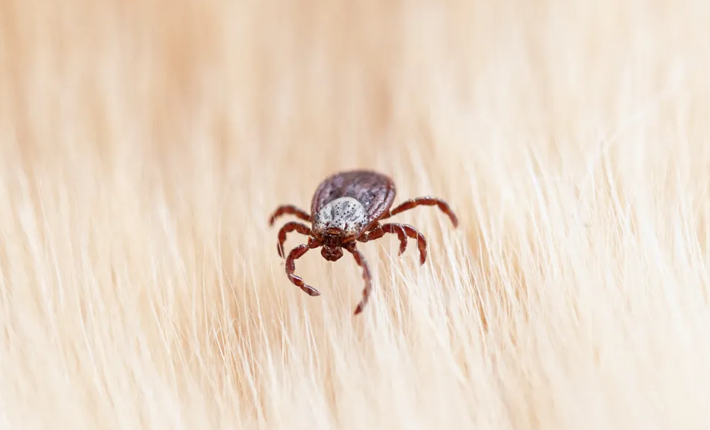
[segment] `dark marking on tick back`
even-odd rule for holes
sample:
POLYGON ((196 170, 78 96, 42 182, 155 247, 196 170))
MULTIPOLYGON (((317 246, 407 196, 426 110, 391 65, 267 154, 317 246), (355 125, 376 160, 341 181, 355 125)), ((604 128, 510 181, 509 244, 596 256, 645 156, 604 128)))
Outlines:
POLYGON ((278 217, 287 214, 291 214, 312 224, 310 228, 301 222, 289 222, 279 230, 277 250, 280 256, 284 257, 283 245, 289 232, 294 231, 308 236, 308 243, 299 246, 290 251, 286 260, 286 273, 290 281, 311 296, 321 295, 316 289, 308 285, 299 277, 295 275, 295 260, 303 256, 308 250, 320 247, 322 256, 329 261, 336 261, 342 257, 344 249, 352 254, 357 264, 362 268, 365 285, 362 298, 354 313, 359 314, 366 304, 371 293, 372 285, 370 270, 365 257, 356 249, 356 242, 365 242, 377 239, 388 233, 397 234, 400 241, 400 255, 406 250, 407 238, 417 239, 421 265, 426 261, 426 238, 411 225, 394 223, 380 224, 380 221, 402 212, 418 206, 436 206, 450 217, 454 227, 458 227, 458 219, 447 203, 440 199, 432 197, 421 197, 409 200, 390 210, 396 193, 394 182, 389 177, 372 171, 357 170, 338 173, 327 178, 317 187, 312 200, 310 214, 292 205, 284 205, 277 208, 270 218, 271 226, 278 217))

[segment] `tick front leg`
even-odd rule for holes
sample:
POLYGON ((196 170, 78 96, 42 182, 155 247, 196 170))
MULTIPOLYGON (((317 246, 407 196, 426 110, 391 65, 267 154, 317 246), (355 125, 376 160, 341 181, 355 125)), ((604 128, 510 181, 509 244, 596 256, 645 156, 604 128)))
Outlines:
POLYGON ((304 283, 304 281, 299 277, 293 274, 295 270, 295 260, 301 257, 310 249, 309 245, 303 244, 291 250, 286 261, 285 268, 286 266, 286 273, 290 281, 295 285, 302 289, 303 291, 311 296, 319 296, 320 292, 314 288, 304 283))
POLYGON ((407 244, 407 236, 405 230, 399 226, 395 224, 386 224, 384 225, 379 225, 374 228, 368 232, 359 237, 357 240, 361 242, 366 242, 377 239, 381 238, 384 234, 389 233, 393 233, 397 234, 400 241, 399 255, 401 255, 405 252, 407 244))
POLYGON ((425 263, 427 255, 427 243, 425 237, 417 229, 410 225, 405 224, 391 223, 381 225, 381 229, 394 230, 398 230, 402 231, 410 238, 417 240, 418 247, 420 255, 420 265, 423 265, 425 263))
POLYGON ((399 213, 412 209, 418 206, 438 206, 439 209, 449 216, 455 228, 458 226, 458 221, 457 217, 446 202, 440 199, 432 197, 420 197, 413 199, 407 200, 388 212, 388 213, 380 219, 388 218, 399 213))
POLYGON ((278 239, 277 250, 280 257, 284 258, 283 245, 286 240, 286 237, 289 232, 295 231, 301 234, 310 236, 312 230, 307 226, 301 223, 293 221, 286 224, 280 229, 278 235, 278 239))
POLYGON ((300 219, 304 221, 310 221, 310 216, 308 213, 294 205, 282 205, 277 208, 270 217, 269 224, 273 225, 276 219, 281 216, 287 214, 294 215, 300 219))
POLYGON ((372 290, 372 281, 369 267, 365 258, 357 249, 354 242, 351 242, 346 248, 354 257, 356 262, 363 270, 363 278, 365 285, 362 298, 355 311, 354 315, 361 313, 368 301, 372 290))
POLYGON ((425 264, 427 253, 427 243, 425 237, 411 225, 395 223, 387 223, 377 227, 358 239, 359 241, 364 242, 382 237, 386 233, 397 233, 400 239, 400 255, 403 253, 406 247, 406 241, 407 237, 417 240, 420 257, 420 264, 425 264))

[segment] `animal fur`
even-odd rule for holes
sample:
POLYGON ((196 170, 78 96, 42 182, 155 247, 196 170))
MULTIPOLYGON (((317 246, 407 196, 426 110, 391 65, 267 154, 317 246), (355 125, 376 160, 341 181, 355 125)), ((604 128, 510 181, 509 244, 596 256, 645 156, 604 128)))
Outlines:
MULTIPOLYGON (((710 421, 710 345, 709 268, 710 95, 709 2, 697 1, 373 1, 171 1, 5 0, 0 3, 0 429, 517 429, 705 429, 710 421), (374 274, 374 294, 362 315, 351 315, 362 290, 361 271, 353 261, 326 262, 316 253, 299 260, 295 272, 323 294, 311 298, 289 282, 277 252, 277 227, 268 228, 268 215, 281 202, 307 207, 318 183, 330 173, 353 168, 372 168, 392 176, 398 186, 396 201, 431 193, 448 201, 461 220, 457 230, 434 208, 417 208, 396 218, 415 226, 428 238, 428 260, 421 268, 413 241, 400 258, 396 235, 360 246, 374 274)), ((285 246, 302 244, 294 233, 285 246)))

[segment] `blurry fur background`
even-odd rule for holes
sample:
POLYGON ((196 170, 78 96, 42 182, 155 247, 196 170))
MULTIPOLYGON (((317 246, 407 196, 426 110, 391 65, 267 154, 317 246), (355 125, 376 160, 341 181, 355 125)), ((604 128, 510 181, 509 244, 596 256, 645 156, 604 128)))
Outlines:
MULTIPOLYGON (((5 429, 706 429, 710 424, 709 185, 710 181, 710 2, 687 0, 284 1, 164 0, 91 1, 3 0, 0 4, 0 428, 5 429), (288 281, 276 249, 278 226, 268 227, 268 216, 279 204, 292 203, 308 210, 313 190, 326 175, 350 168, 372 168, 392 176, 398 187, 397 201, 428 194, 447 199, 461 220, 458 230, 435 208, 420 207, 395 218, 418 227, 429 241, 429 260, 420 268, 414 240, 400 258, 394 234, 360 246, 375 274, 374 296, 362 315, 351 316, 363 289, 360 269, 349 256, 330 264, 313 251, 297 262, 296 273, 323 293, 311 298, 288 281)), ((288 250, 306 240, 294 232, 286 243, 288 250)))

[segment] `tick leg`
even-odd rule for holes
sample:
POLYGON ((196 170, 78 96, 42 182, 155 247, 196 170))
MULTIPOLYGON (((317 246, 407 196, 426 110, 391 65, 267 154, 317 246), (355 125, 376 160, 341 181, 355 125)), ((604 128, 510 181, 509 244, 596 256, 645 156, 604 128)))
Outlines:
POLYGON ((299 208, 294 205, 282 205, 277 208, 270 217, 269 224, 273 225, 276 219, 281 216, 287 214, 295 215, 295 216, 304 221, 310 221, 310 215, 306 212, 299 208))
POLYGON ((311 296, 319 296, 320 292, 314 288, 304 283, 304 281, 299 277, 293 274, 295 270, 295 260, 301 257, 310 249, 309 245, 303 244, 291 250, 286 261, 285 268, 286 266, 286 273, 290 281, 311 296))
POLYGON ((389 233, 396 233, 400 241, 399 255, 401 255, 405 252, 407 244, 407 236, 405 231, 400 225, 394 224, 386 224, 384 225, 379 225, 369 231, 358 238, 357 240, 361 242, 366 242, 377 239, 381 238, 384 234, 389 233))
POLYGON ((417 198, 408 200, 402 203, 393 209, 392 209, 380 219, 385 219, 397 214, 414 208, 418 206, 438 206, 438 208, 450 217, 451 221, 455 227, 458 226, 458 221, 457 217, 446 202, 440 199, 432 197, 419 197, 417 198))
POLYGON ((410 225, 405 224, 391 223, 381 225, 382 229, 398 229, 402 231, 410 238, 417 240, 418 247, 420 255, 420 265, 423 265, 425 263, 427 255, 427 243, 425 237, 417 229, 410 225))
POLYGON ((406 236, 417 240, 420 257, 420 264, 425 264, 427 253, 427 243, 425 237, 411 225, 395 223, 387 223, 379 226, 357 239, 362 242, 365 242, 382 237, 386 233, 397 233, 400 239, 400 255, 403 253, 406 247, 406 236))
POLYGON ((301 223, 293 221, 286 224, 279 230, 278 237, 278 241, 277 250, 280 257, 284 257, 283 245, 286 240, 287 234, 293 231, 297 232, 304 235, 310 235, 311 231, 309 227, 301 223))
POLYGON ((369 267, 365 258, 357 249, 354 242, 351 242, 346 248, 354 257, 356 262, 363 270, 363 278, 365 285, 362 298, 355 311, 354 315, 361 313, 368 301, 372 290, 372 281, 369 267))

